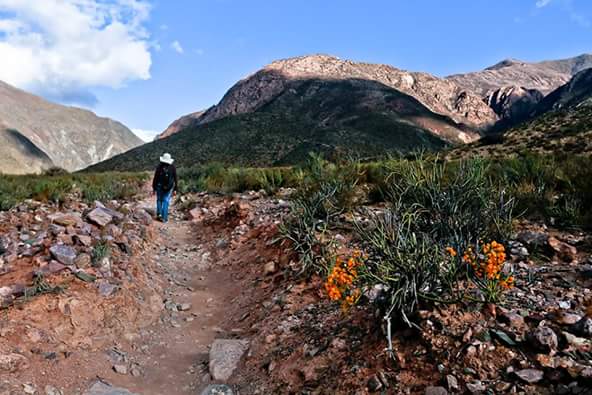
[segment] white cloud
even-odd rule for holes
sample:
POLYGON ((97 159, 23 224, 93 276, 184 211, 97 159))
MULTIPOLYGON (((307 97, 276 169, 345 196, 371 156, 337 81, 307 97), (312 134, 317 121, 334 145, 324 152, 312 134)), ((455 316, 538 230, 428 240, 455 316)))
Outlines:
POLYGON ((553 1, 551 0, 537 0, 536 5, 537 8, 542 8, 548 5, 553 1))
POLYGON ((140 129, 134 128, 136 129, 131 129, 133 133, 145 142, 150 142, 154 140, 155 136, 159 134, 160 132, 152 130, 140 129))
POLYGON ((177 53, 182 54, 184 53, 184 50, 182 46, 179 41, 176 40, 171 43, 171 48, 177 52, 177 53))
POLYGON ((149 36, 143 25, 150 13, 150 5, 144 0, 0 0, 0 12, 4 15, 0 21, 0 79, 18 87, 58 100, 90 104, 96 100, 89 89, 95 87, 120 87, 128 81, 150 78, 151 58, 149 36))

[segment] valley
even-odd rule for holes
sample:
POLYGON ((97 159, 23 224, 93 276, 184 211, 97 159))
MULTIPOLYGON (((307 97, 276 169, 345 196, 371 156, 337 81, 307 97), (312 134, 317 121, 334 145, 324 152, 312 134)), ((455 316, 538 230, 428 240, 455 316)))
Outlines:
MULTIPOLYGON (((81 23, 109 34, 101 40, 114 47, 120 41, 126 48, 108 57, 86 31, 67 52, 79 56, 85 40, 94 42, 83 69, 118 67, 107 80, 63 81, 58 55, 38 69, 27 87, 53 86, 61 94, 98 92, 130 111, 112 111, 147 125, 182 107, 186 112, 161 131, 142 129, 152 141, 144 143, 124 124, 85 109, 59 104, 0 81, 0 394, 56 395, 423 394, 592 394, 592 55, 534 62, 506 58, 482 70, 444 76, 318 53, 275 60, 254 52, 244 64, 217 62, 218 70, 203 72, 211 53, 172 39, 169 49, 160 45, 174 24, 160 23, 154 37, 140 27, 151 9, 142 2, 60 2, 64 9, 106 14, 77 18, 46 37, 13 21, 0 0, 0 33, 0 54, 9 44, 40 43, 32 62, 81 23), (202 100, 223 84, 228 89, 216 104, 204 106, 202 100), (172 63, 185 71, 167 81, 163 76, 172 63), (149 73, 152 54, 161 53, 153 82, 149 73), (159 105, 146 106, 144 91, 159 105), (161 206, 171 203, 169 222, 161 206), (266 64, 258 69, 245 70, 247 64, 266 64), (137 102, 125 100, 135 88, 137 102), (237 70, 251 72, 237 81, 237 70)), ((222 58, 249 45, 245 37, 211 52, 222 58)), ((45 16, 36 5, 13 16, 45 16)), ((192 16, 190 31, 209 22, 192 16)), ((558 3, 545 1, 533 6, 541 9, 558 3)), ((446 60, 434 53, 433 64, 446 60)))

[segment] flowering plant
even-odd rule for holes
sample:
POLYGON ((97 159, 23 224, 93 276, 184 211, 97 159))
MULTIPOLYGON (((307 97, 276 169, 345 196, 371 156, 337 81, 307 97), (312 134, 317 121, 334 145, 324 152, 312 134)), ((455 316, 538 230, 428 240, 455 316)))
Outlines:
MULTIPOLYGON (((488 243, 478 243, 475 250, 470 246, 463 255, 462 261, 467 264, 472 275, 471 278, 483 294, 486 302, 491 303, 495 303, 501 298, 503 291, 507 290, 513 287, 514 283, 514 277, 510 274, 504 273, 503 268, 506 261, 505 247, 494 240, 488 243)), ((456 251, 451 248, 450 255, 456 255, 456 251)))
POLYGON ((357 302, 360 296, 360 291, 356 286, 358 278, 358 269, 362 263, 362 256, 361 252, 356 250, 347 260, 342 257, 337 257, 334 265, 325 283, 325 289, 329 298, 333 301, 341 301, 342 309, 347 310, 357 302))

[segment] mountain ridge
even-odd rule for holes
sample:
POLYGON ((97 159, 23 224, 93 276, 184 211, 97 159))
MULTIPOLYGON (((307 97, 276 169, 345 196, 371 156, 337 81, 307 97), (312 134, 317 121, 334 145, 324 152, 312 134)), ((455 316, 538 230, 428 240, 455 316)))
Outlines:
POLYGON ((4 134, 2 138, 7 144, 0 148, 0 153, 12 157, 15 162, 3 161, 0 165, 0 171, 10 173, 37 173, 53 166, 61 167, 70 171, 78 170, 87 166, 123 152, 142 143, 140 139, 121 123, 109 118, 101 117, 88 110, 54 103, 0 81, 0 133, 4 134), (23 137, 39 151, 33 150, 37 154, 28 157, 23 149, 23 137), (15 138, 16 132, 21 138, 15 138), (45 153, 41 156, 38 151, 45 153), (51 163, 46 162, 48 157, 51 163))
POLYGON ((526 89, 535 89, 547 94, 566 83, 576 74, 584 69, 592 67, 592 54, 582 54, 574 57, 555 60, 549 60, 537 62, 527 62, 515 59, 506 59, 480 71, 450 75, 445 78, 473 92, 485 97, 493 91, 505 86, 516 86, 526 89))

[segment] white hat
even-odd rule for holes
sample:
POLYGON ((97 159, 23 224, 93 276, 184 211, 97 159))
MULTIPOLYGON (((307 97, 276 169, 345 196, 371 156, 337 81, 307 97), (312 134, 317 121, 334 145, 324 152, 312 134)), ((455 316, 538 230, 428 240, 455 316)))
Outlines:
POLYGON ((174 161, 174 160, 169 153, 164 153, 160 158, 160 162, 171 165, 174 161))

